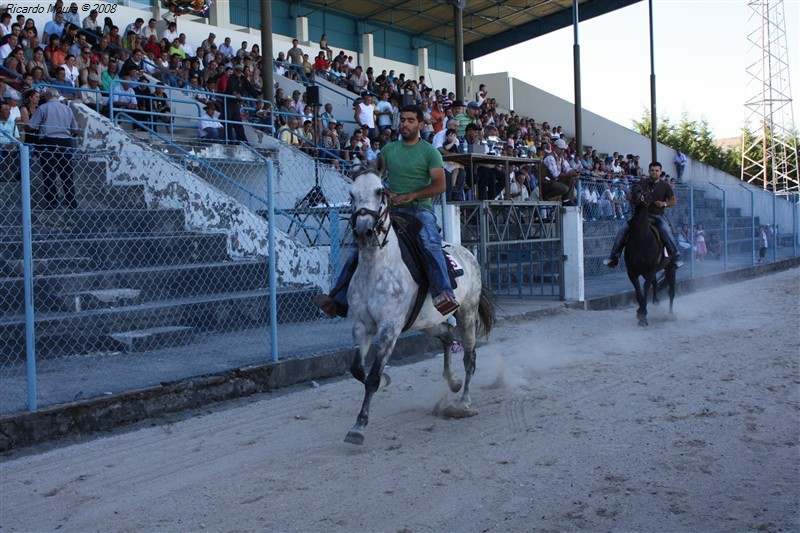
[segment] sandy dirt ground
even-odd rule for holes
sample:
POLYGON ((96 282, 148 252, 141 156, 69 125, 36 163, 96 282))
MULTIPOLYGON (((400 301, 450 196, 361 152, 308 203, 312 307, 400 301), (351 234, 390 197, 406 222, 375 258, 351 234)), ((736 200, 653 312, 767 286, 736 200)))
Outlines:
POLYGON ((444 393, 440 356, 389 369, 393 384, 376 395, 363 447, 343 443, 363 398, 363 387, 352 378, 212 407, 182 418, 62 446, 17 452, 3 458, 0 467, 0 531, 460 531, 800 531, 800 268, 731 285, 677 297, 675 320, 669 320, 663 304, 651 312, 650 328, 637 328, 633 308, 599 312, 571 311, 533 321, 503 321, 480 347, 472 397, 477 416, 460 419, 441 419, 431 412, 444 393))

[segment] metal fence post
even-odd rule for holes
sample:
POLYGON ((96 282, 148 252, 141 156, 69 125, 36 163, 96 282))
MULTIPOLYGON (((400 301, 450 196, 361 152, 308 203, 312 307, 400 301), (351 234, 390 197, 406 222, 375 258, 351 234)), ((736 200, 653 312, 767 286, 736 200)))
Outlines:
POLYGON ((756 264, 756 245, 755 222, 754 199, 754 193, 746 187, 742 183, 738 184, 749 193, 751 197, 751 254, 752 256, 751 260, 751 264, 756 264))
POLYGON ((695 226, 694 223, 695 218, 694 215, 694 188, 689 185, 689 225, 691 233, 690 262, 690 269, 691 277, 694 278, 696 265, 695 256, 696 245, 694 231, 695 226))
POLYGON ((22 238, 23 244, 24 297, 26 354, 28 401, 28 409, 37 410, 36 356, 35 341, 35 331, 33 293, 32 229, 30 163, 30 147, 21 143, 18 146, 19 152, 21 175, 22 220, 23 232, 22 238))
POLYGON ((339 220, 339 210, 337 206, 332 206, 330 212, 329 217, 330 251, 330 262, 331 278, 329 283, 331 287, 335 284, 339 270, 339 266, 341 254, 339 220))
POLYGON ((778 255, 777 250, 777 246, 779 241, 777 219, 777 196, 773 191, 772 198, 772 232, 773 240, 772 238, 773 256, 773 261, 777 261, 778 255))
POLYGON ((721 191, 722 195, 723 223, 723 267, 724 271, 728 271, 728 227, 727 206, 726 191, 715 184, 709 182, 710 185, 721 191))
POLYGON ((271 361, 278 362, 277 314, 277 304, 276 259, 275 255, 276 251, 276 244, 274 192, 274 168, 273 161, 270 159, 266 161, 267 171, 268 220, 269 288, 270 345, 271 351, 271 361))
POLYGON ((797 210, 800 205, 800 196, 795 195, 794 203, 792 201, 792 257, 797 257, 797 245, 798 233, 800 233, 800 228, 797 227, 797 210))

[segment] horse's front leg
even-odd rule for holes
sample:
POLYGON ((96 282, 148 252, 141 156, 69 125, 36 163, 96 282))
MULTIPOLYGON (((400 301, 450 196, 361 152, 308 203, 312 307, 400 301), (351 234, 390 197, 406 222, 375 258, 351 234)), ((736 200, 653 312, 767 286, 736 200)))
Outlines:
POLYGON ((364 442, 364 429, 368 422, 370 405, 373 394, 380 388, 384 368, 392 353, 403 325, 393 326, 381 327, 378 332, 379 340, 379 348, 369 373, 365 381, 365 394, 361 409, 355 424, 346 436, 345 442, 360 445, 364 442))
POLYGON ((370 346, 371 333, 365 324, 357 320, 353 327, 353 340, 356 345, 354 352, 354 357, 350 369, 350 371, 354 378, 363 383, 365 382, 366 376, 364 368, 364 362, 370 346))
POLYGON ((654 272, 651 276, 648 277, 645 286, 645 294, 652 288, 653 295, 652 296, 652 301, 653 305, 657 305, 659 303, 658 294, 658 290, 657 273, 654 272))
POLYGON ((637 312, 638 325, 644 326, 648 325, 647 320, 647 300, 646 293, 642 289, 639 279, 639 277, 633 274, 629 274, 629 278, 634 287, 637 301, 639 305, 637 312))

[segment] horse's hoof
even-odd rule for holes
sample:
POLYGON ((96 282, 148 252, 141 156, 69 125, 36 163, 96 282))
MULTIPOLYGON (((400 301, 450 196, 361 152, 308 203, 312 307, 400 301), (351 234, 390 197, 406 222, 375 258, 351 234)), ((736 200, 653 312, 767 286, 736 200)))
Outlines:
POLYGON ((361 432, 353 430, 350 430, 343 441, 350 444, 363 445, 364 441, 364 434, 361 432))
POLYGON ((449 405, 442 410, 441 415, 444 418, 450 418, 455 419, 466 418, 474 416, 478 414, 476 410, 471 409, 467 406, 461 404, 459 405, 449 405))
POLYGON ((462 386, 462 381, 456 378, 450 380, 448 380, 448 384, 451 391, 451 392, 455 393, 459 392, 462 386))
MULTIPOLYGON (((389 375, 385 373, 384 372, 381 376, 380 384, 379 385, 379 389, 382 389, 388 387, 391 383, 391 379, 389 375)), ((363 436, 362 439, 363 441, 363 436)))
POLYGON ((648 326, 648 321, 645 319, 641 319, 638 321, 638 325, 644 327, 644 326, 648 326))

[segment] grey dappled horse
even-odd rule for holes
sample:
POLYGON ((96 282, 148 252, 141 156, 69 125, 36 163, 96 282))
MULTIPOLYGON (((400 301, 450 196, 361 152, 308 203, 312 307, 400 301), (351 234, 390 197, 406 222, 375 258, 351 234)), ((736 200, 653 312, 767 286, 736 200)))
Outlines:
MULTIPOLYGON (((389 213, 389 196, 380 178, 373 170, 362 167, 353 171, 354 181, 350 194, 353 213, 351 220, 358 247, 358 264, 350 282, 348 293, 349 316, 354 320, 353 337, 356 347, 354 359, 350 369, 353 376, 365 385, 365 396, 356 422, 345 438, 346 443, 363 444, 365 427, 368 422, 370 401, 382 382, 388 385, 388 378, 383 372, 412 309, 419 288, 403 261, 397 236, 391 225, 389 213), (369 373, 365 374, 364 361, 373 338, 377 333, 378 351, 369 373)), ((461 417, 476 414, 469 410, 470 399, 469 388, 476 364, 475 346, 479 319, 484 334, 489 334, 495 319, 493 301, 490 290, 482 288, 480 268, 476 259, 467 249, 451 243, 446 249, 464 269, 464 275, 458 278, 458 286, 454 293, 461 306, 454 312, 463 348, 465 375, 460 403, 461 417)), ((441 340, 444 351, 444 376, 452 392, 459 392, 463 383, 453 375, 451 368, 451 353, 455 330, 435 308, 429 294, 410 331, 420 330, 441 340)))
POLYGON ((658 229, 651 225, 647 207, 650 203, 649 190, 645 191, 640 184, 634 184, 631 188, 629 200, 634 210, 634 214, 629 223, 629 231, 625 246, 624 256, 628 276, 634 288, 639 306, 637 310, 638 326, 647 326, 647 304, 648 292, 652 286, 653 294, 653 304, 658 304, 657 294, 660 287, 656 278, 658 271, 663 269, 665 273, 665 281, 669 288, 669 313, 673 314, 673 303, 675 294, 676 276, 677 267, 663 252, 664 247, 658 235, 658 229), (644 278, 644 285, 642 289, 639 280, 640 276, 644 278))

